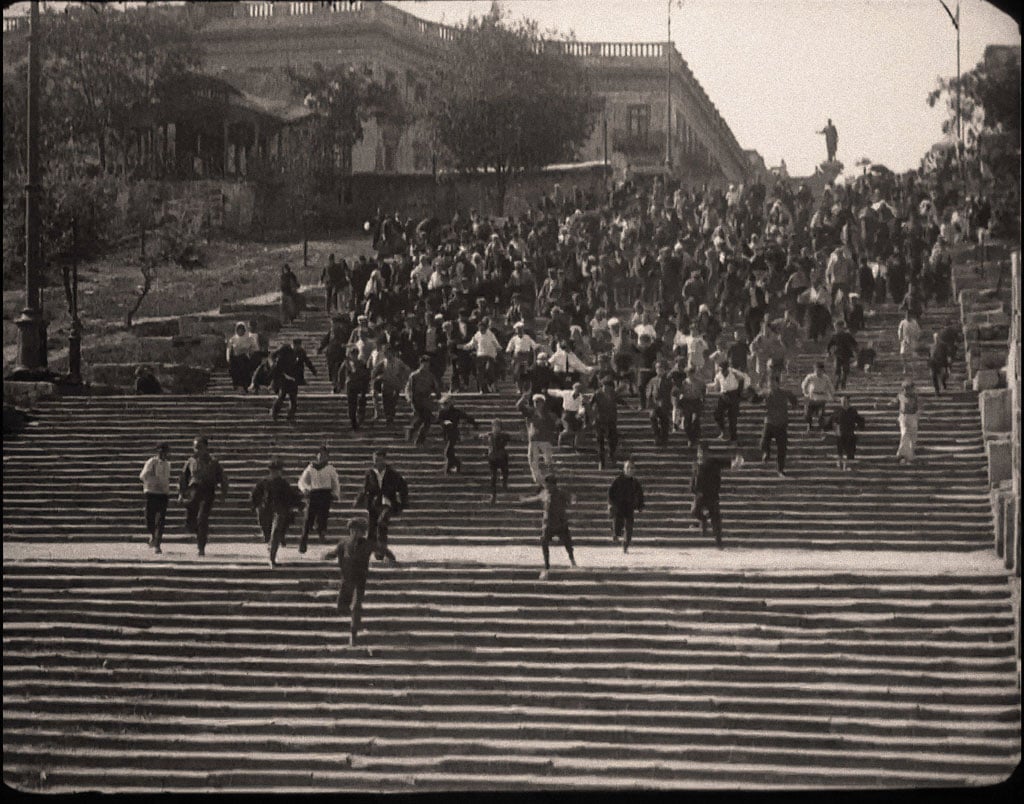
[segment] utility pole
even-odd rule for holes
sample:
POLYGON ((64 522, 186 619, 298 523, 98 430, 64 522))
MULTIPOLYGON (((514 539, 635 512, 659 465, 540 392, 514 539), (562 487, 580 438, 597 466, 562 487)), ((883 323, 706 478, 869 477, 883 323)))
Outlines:
POLYGON ((956 120, 958 164, 962 183, 964 182, 964 147, 962 125, 961 86, 961 40, 960 5, 958 0, 955 16, 944 0, 939 0, 950 19, 956 31, 956 120))
POLYGON ((672 44, 671 35, 671 11, 674 0, 667 0, 667 30, 666 53, 666 134, 665 161, 666 175, 672 172, 672 152, 671 148, 672 126, 671 83, 672 74, 671 69, 672 44))
POLYGON ((31 0, 28 46, 27 154, 27 182, 25 186, 25 224, 26 238, 25 261, 25 307, 16 322, 18 329, 18 350, 17 365, 11 375, 12 379, 42 379, 48 376, 47 365, 45 322, 41 308, 41 232, 38 195, 40 190, 39 139, 40 48, 39 27, 39 1, 31 0))
POLYGON ((69 373, 67 379, 69 385, 81 385, 81 347, 82 325, 79 317, 78 300, 78 251, 79 247, 78 238, 78 226, 77 217, 72 219, 72 265, 70 295, 70 308, 71 320, 69 338, 69 373))

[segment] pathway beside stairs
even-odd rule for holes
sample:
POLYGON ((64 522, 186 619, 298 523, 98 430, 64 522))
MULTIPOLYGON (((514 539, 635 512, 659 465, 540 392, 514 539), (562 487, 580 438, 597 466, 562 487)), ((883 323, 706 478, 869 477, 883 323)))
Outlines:
MULTIPOLYGON (((444 477, 437 430, 423 449, 407 445, 398 426, 349 432, 340 399, 317 377, 301 397, 297 423, 269 421, 270 398, 227 393, 225 380, 204 396, 70 398, 42 404, 36 424, 4 445, 4 781, 20 789, 46 791, 316 791, 674 787, 885 787, 996 783, 1020 760, 1020 707, 1011 590, 992 545, 985 458, 975 394, 962 391, 963 363, 957 365, 948 395, 933 397, 921 358, 914 368, 922 388, 921 462, 909 468, 895 465, 897 360, 889 357, 869 377, 855 372, 849 390, 868 421, 853 474, 834 469, 834 437, 808 432, 793 411, 788 480, 758 462, 761 407, 745 403, 739 437, 747 465, 724 480, 725 550, 713 549, 688 514, 692 452, 677 433, 667 449, 654 449, 644 413, 622 412, 622 455, 632 454, 650 496, 628 556, 611 543, 604 496, 613 471, 598 471, 591 441, 558 455, 559 473, 580 498, 572 514, 580 568, 571 572, 556 545, 551 581, 539 581, 539 506, 517 502, 531 488, 522 443, 513 452, 511 489, 490 506, 481 446, 467 428, 461 452, 468 473, 444 477), (383 444, 412 485, 412 506, 393 527, 391 544, 403 566, 372 569, 364 617, 365 645, 352 650, 333 606, 338 568, 321 559, 322 545, 297 555, 295 526, 281 566, 271 570, 245 498, 271 454, 281 455, 293 479, 325 439, 341 475, 345 502, 332 513, 332 533, 338 533, 374 445, 383 444), (169 440, 178 469, 196 433, 207 434, 233 485, 230 498, 216 506, 206 558, 197 557, 173 502, 163 556, 145 547, 137 473, 156 440, 169 440)), ((458 403, 486 425, 495 416, 521 435, 510 388, 492 396, 461 395, 458 403)), ((892 354, 898 313, 889 306, 870 318, 867 334, 880 355, 892 354)), ((277 340, 303 333, 311 351, 327 317, 309 312, 277 340)), ((793 389, 820 354, 806 350, 786 378, 793 389)), ((927 333, 955 315, 952 307, 928 311, 922 326, 927 333)))

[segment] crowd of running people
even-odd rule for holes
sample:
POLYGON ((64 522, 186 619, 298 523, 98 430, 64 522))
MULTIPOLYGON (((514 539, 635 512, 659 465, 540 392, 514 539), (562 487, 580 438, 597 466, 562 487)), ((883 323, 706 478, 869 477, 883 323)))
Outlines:
MULTIPOLYGON (((354 431, 374 421, 393 427, 401 399, 412 409, 407 439, 422 445, 435 421, 441 426, 445 472, 460 472, 461 428, 479 423, 455 404, 457 392, 493 393, 502 379, 517 386, 532 480, 544 507, 543 543, 546 578, 549 541, 560 536, 573 560, 566 512, 572 497, 557 486, 554 446, 576 448, 581 432, 594 432, 600 468, 616 461, 618 408, 627 403, 649 412, 654 443, 663 448, 677 430, 695 450, 693 516, 721 542, 720 472, 743 463, 736 452, 718 456, 705 441, 702 420, 707 392, 718 392, 713 417, 722 439, 735 449, 741 400, 763 402, 765 418, 760 447, 766 462, 774 445, 779 476, 785 477, 789 408, 803 404, 806 427, 837 428, 837 466, 849 470, 856 455, 857 431, 865 425, 846 391, 853 365, 868 373, 878 359, 896 360, 859 335, 872 308, 892 301, 905 315, 895 336, 905 375, 896 395, 901 433, 897 459, 913 462, 920 405, 911 359, 922 346, 921 316, 930 303, 944 304, 951 294, 951 244, 985 235, 992 212, 984 200, 944 195, 914 175, 869 174, 846 185, 828 186, 820 195, 785 182, 731 186, 726 190, 694 190, 653 182, 626 182, 601 198, 576 191, 544 197, 528 214, 494 221, 474 212, 445 221, 381 215, 370 225, 376 259, 329 260, 321 275, 332 326, 317 345, 335 393, 346 396, 348 424, 354 431), (813 372, 797 380, 800 396, 783 387, 792 354, 811 343, 822 355, 813 372)), ((269 351, 265 339, 241 321, 226 348, 232 383, 245 391, 268 386, 277 394, 271 415, 295 418, 306 369, 317 371, 299 339, 269 351)), ((376 501, 352 531, 370 531, 371 552, 386 560, 386 519, 404 505, 405 483, 378 454, 360 495, 376 501)), ((326 451, 304 472, 307 515, 301 546, 337 495, 337 477, 325 472, 326 451)), ((643 507, 642 488, 629 467, 609 488, 609 512, 627 550, 634 513, 643 507)), ((958 322, 949 321, 933 335, 928 361, 935 394, 945 391, 959 336, 958 322)), ((492 504, 508 478, 509 435, 496 420, 485 434, 492 504)), ((298 493, 261 490, 252 493, 257 510, 292 509, 303 502, 298 493)), ((302 310, 298 284, 288 267, 282 274, 282 314, 288 323, 302 310)), ((263 516, 264 531, 274 564, 275 524, 263 516)), ((200 496, 211 501, 218 475, 200 496)), ((180 479, 186 497, 195 475, 180 479)))

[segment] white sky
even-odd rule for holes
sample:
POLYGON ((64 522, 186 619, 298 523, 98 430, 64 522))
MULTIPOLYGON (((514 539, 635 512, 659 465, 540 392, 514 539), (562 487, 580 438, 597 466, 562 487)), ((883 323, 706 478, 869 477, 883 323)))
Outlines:
MULTIPOLYGON (((792 175, 808 175, 825 157, 824 137, 816 134, 830 116, 839 131, 838 157, 850 173, 857 159, 866 157, 899 172, 917 167, 924 152, 940 138, 944 109, 927 107, 926 98, 939 76, 956 75, 956 31, 938 0, 687 0, 672 9, 672 39, 743 148, 756 148, 771 167, 784 158, 792 175)), ((542 27, 574 32, 578 39, 598 41, 666 40, 666 0, 660 0, 512 0, 501 4, 511 16, 535 18, 542 27)), ((961 65, 964 73, 975 67, 988 44, 1021 44, 1016 21, 982 0, 962 0, 961 65)), ((431 20, 453 23, 488 12, 491 2, 413 1, 393 2, 402 9, 431 20)), ((946 0, 954 12, 956 0, 946 0)))
MULTIPOLYGON (((850 173, 861 156, 880 162, 899 172, 917 167, 924 152, 940 138, 944 108, 929 109, 925 99, 940 75, 952 77, 956 72, 956 32, 938 0, 687 0, 672 9, 672 39, 744 148, 757 149, 771 167, 784 158, 792 175, 808 175, 825 157, 824 138, 816 133, 830 116, 839 131, 838 157, 850 173)), ((508 0, 501 4, 511 16, 535 18, 543 27, 573 33, 583 41, 665 41, 667 0, 508 0)), ((1017 22, 984 0, 961 0, 961 65, 965 73, 980 61, 987 44, 1021 44, 1017 22)), ((456 23, 490 10, 490 0, 402 0, 392 4, 429 20, 456 23)), ((5 8, 5 14, 24 13, 27 2, 5 8)))

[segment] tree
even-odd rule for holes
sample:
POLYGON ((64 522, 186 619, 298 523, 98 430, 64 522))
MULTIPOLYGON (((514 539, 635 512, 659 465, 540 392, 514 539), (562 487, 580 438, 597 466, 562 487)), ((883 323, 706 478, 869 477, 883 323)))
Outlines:
MULTIPOLYGON (((981 175, 1010 180, 1016 185, 1019 176, 1021 135, 1020 106, 1021 80, 1021 53, 1019 48, 990 48, 986 50, 985 57, 974 69, 960 76, 960 103, 966 151, 965 161, 974 162, 981 175)), ((941 100, 945 102, 948 114, 942 125, 943 134, 956 135, 957 83, 956 78, 938 78, 936 87, 926 98, 931 107, 941 100)))
POLYGON ((399 127, 406 124, 409 114, 396 89, 382 85, 350 67, 341 65, 327 69, 317 62, 310 73, 289 68, 287 74, 293 89, 314 114, 294 128, 292 146, 288 150, 284 171, 295 211, 306 212, 315 197, 330 195, 337 189, 338 179, 352 175, 352 147, 364 138, 364 123, 374 116, 379 122, 399 127))
POLYGON ((553 38, 542 39, 536 22, 506 23, 496 5, 485 18, 471 18, 445 53, 436 82, 437 99, 430 117, 443 162, 463 172, 488 171, 494 175, 498 213, 502 214, 508 178, 516 172, 572 160, 593 129, 592 100, 585 73, 578 59, 569 55, 564 42, 553 38))
POLYGON ((197 68, 201 59, 199 48, 185 17, 175 12, 152 8, 118 11, 112 6, 96 4, 72 13, 48 15, 44 18, 45 41, 43 73, 47 79, 46 92, 52 95, 55 118, 53 122, 73 140, 85 141, 94 147, 101 171, 111 168, 107 147, 113 144, 126 164, 132 119, 139 109, 157 100, 162 91, 173 86, 183 74, 197 68))
MULTIPOLYGON (((80 258, 90 256, 118 236, 114 202, 118 188, 110 174, 118 163, 126 162, 132 118, 143 106, 159 100, 185 73, 198 67, 200 54, 190 28, 179 13, 151 8, 123 11, 97 4, 43 15, 40 23, 42 44, 40 116, 40 153, 42 168, 41 212, 44 259, 51 262, 68 256, 72 218, 78 223, 80 258), (120 159, 110 159, 109 146, 116 148, 120 159)), ((21 271, 24 257, 24 205, 27 68, 25 51, 9 68, 5 67, 3 110, 4 161, 4 278, 21 271)))

